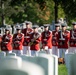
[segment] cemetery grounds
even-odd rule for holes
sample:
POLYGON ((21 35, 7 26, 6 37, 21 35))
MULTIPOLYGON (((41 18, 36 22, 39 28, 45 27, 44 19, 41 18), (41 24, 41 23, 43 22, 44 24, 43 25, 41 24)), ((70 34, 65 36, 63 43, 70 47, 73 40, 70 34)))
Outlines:
POLYGON ((60 64, 59 66, 58 64, 58 75, 68 75, 67 69, 65 65, 64 64, 60 64))

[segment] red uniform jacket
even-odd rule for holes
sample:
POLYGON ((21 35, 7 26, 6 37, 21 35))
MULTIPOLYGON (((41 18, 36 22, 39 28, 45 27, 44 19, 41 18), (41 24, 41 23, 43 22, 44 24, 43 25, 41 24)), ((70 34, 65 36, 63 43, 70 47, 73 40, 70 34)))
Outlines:
POLYGON ((2 40, 2 36, 0 34, 0 44, 2 40))
POLYGON ((41 40, 40 34, 38 32, 36 33, 31 33, 30 40, 31 43, 33 39, 34 40, 32 45, 30 46, 30 50, 35 50, 36 51, 40 50, 40 45, 39 44, 41 40))
POLYGON ((30 34, 32 31, 32 29, 30 28, 26 29, 28 28, 26 28, 22 30, 22 32, 24 35, 24 39, 23 46, 28 46, 28 44, 30 41, 30 34))
POLYGON ((8 34, 9 35, 4 35, 2 36, 1 49, 3 51, 11 51, 12 49, 12 35, 8 34))
POLYGON ((24 35, 23 33, 17 34, 17 33, 13 35, 13 50, 22 50, 23 48, 24 35))
POLYGON ((58 31, 54 30, 53 32, 52 30, 52 45, 54 46, 58 46, 57 35, 58 35, 58 31))
POLYGON ((1 48, 2 36, 1 34, 0 37, 0 48, 1 48))
POLYGON ((70 47, 76 47, 76 30, 70 30, 70 47))
POLYGON ((52 32, 48 30, 47 32, 43 31, 45 32, 42 32, 41 37, 42 47, 47 46, 49 47, 47 48, 52 48, 52 32))
POLYGON ((58 34, 57 38, 58 42, 58 48, 61 48, 68 49, 69 45, 70 33, 67 29, 64 33, 64 35, 62 35, 62 36, 64 39, 63 41, 61 38, 61 35, 62 31, 59 31, 58 34))

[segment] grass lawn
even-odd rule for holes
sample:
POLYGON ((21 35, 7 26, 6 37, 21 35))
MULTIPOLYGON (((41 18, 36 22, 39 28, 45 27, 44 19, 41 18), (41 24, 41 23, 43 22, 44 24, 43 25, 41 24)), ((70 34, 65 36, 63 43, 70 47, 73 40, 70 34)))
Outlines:
POLYGON ((66 67, 66 66, 61 64, 61 65, 58 66, 58 75, 68 75, 68 73, 66 67))

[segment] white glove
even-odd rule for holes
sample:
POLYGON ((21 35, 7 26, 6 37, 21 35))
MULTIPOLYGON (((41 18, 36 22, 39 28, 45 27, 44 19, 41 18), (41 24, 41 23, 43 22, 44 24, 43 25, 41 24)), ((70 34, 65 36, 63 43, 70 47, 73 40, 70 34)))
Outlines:
POLYGON ((5 38, 8 39, 10 38, 6 36, 5 38))
POLYGON ((34 39, 31 39, 32 42, 34 42, 34 39))

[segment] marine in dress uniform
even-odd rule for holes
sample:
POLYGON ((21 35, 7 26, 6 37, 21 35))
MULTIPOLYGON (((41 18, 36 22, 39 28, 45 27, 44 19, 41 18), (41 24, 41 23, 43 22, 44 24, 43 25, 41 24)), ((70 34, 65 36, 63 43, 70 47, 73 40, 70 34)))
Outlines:
POLYGON ((2 39, 2 35, 0 35, 0 51, 1 49, 1 45, 2 39))
POLYGON ((59 31, 60 25, 61 24, 56 23, 58 24, 55 24, 55 30, 52 31, 52 54, 53 54, 59 57, 59 52, 58 45, 57 36, 59 31))
POLYGON ((24 35, 25 34, 21 33, 21 28, 20 27, 15 30, 18 32, 13 35, 13 52, 17 54, 15 55, 19 55, 17 56, 22 55, 23 55, 23 47, 24 35))
POLYGON ((43 50, 45 50, 47 54, 52 54, 52 33, 48 28, 50 27, 48 25, 44 25, 44 30, 41 34, 41 38, 42 46, 43 50))
POLYGON ((11 36, 10 31, 7 27, 5 30, 5 34, 2 36, 1 47, 1 51, 5 51, 7 53, 5 54, 12 53, 12 34, 11 36))
POLYGON ((76 53, 76 22, 73 22, 72 25, 73 25, 73 29, 70 30, 70 39, 69 44, 70 48, 69 46, 69 52, 74 53, 76 53))
POLYGON ((35 25, 33 27, 33 32, 31 33, 30 40, 30 44, 29 42, 31 52, 31 56, 38 56, 38 52, 40 51, 40 44, 39 46, 41 39, 41 37, 39 32, 38 31, 38 27, 39 26, 35 25))
POLYGON ((66 31, 67 25, 68 24, 62 23, 61 26, 62 26, 62 30, 58 32, 57 41, 58 39, 58 44, 59 54, 59 58, 63 58, 63 55, 65 59, 65 54, 69 53, 68 52, 69 42, 70 37, 70 33, 67 29, 66 31))
POLYGON ((22 30, 23 35, 24 33, 24 37, 23 48, 23 54, 26 54, 30 56, 31 54, 31 52, 29 44, 30 39, 30 35, 32 31, 32 29, 30 27, 30 22, 27 21, 26 24, 26 28, 22 30))

